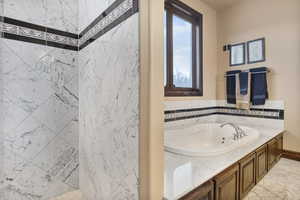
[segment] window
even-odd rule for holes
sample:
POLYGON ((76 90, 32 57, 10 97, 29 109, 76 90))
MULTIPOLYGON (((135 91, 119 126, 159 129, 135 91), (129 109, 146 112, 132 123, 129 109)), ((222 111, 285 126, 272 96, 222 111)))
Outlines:
POLYGON ((202 61, 203 63, 202 54, 202 15, 186 5, 176 0, 169 0, 165 2, 164 31, 164 55, 165 53, 164 72, 165 96, 202 96, 203 92, 202 79, 202 61))

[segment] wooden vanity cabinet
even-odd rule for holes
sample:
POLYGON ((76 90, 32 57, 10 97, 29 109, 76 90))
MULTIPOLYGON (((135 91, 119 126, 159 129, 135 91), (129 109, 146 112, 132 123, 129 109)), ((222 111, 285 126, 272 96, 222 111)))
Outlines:
POLYGON ((283 133, 282 133, 276 137, 269 142, 268 143, 268 169, 271 169, 279 160, 282 154, 283 148, 283 133))
POLYGON ((277 162, 279 160, 282 155, 283 149, 283 133, 279 135, 276 137, 276 138, 278 142, 277 143, 277 153, 276 151, 277 155, 277 162))
POLYGON ((214 182, 215 180, 215 200, 239 200, 239 164, 236 164, 231 167, 215 177, 214 182))
POLYGON ((181 200, 239 200, 244 198, 250 191, 268 172, 278 161, 280 159, 283 149, 283 133, 280 134, 254 151, 247 156, 242 159, 213 178, 200 186, 180 199, 181 200))
POLYGON ((267 174, 268 170, 268 159, 267 155, 268 151, 267 145, 263 145, 263 146, 256 150, 256 183, 257 183, 267 174))
POLYGON ((270 170, 276 163, 278 159, 277 149, 278 147, 278 140, 276 138, 272 139, 270 142, 269 141, 267 145, 268 151, 268 170, 270 170))
POLYGON ((185 196, 179 199, 182 200, 214 200, 214 185, 213 181, 210 180, 200 186, 185 196))
POLYGON ((251 189, 255 186, 256 182, 256 156, 255 152, 240 160, 240 197, 241 199, 245 197, 251 189))

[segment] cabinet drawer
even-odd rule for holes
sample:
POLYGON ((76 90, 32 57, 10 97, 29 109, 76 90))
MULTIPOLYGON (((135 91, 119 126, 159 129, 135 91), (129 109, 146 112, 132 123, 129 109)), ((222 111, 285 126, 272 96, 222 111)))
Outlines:
POLYGON ((283 149, 283 133, 282 133, 276 137, 277 141, 278 141, 277 146, 277 153, 276 151, 277 155, 277 160, 279 160, 282 155, 283 149))
POLYGON ((240 161, 240 197, 241 199, 246 196, 249 191, 255 186, 256 182, 255 183, 256 177, 256 155, 257 154, 253 153, 248 156, 240 161))
POLYGON ((203 184, 185 196, 181 198, 179 199, 181 200, 212 200, 214 199, 213 194, 214 196, 214 186, 213 181, 207 181, 207 182, 203 184))
POLYGON ((267 145, 263 145, 263 146, 256 150, 256 183, 257 183, 267 174, 268 170, 268 164, 267 149, 267 145))
POLYGON ((215 177, 215 199, 218 200, 238 200, 239 198, 239 166, 240 165, 236 164, 215 177))
POLYGON ((269 170, 276 164, 278 156, 277 155, 278 140, 275 138, 273 139, 269 142, 268 143, 268 170, 269 170))

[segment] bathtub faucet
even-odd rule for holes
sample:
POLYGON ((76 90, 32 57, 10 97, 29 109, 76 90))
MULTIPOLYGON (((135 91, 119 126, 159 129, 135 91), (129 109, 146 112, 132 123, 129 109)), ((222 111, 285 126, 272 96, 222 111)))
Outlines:
POLYGON ((232 123, 224 123, 219 126, 222 128, 227 125, 228 125, 232 126, 235 130, 234 139, 235 140, 239 139, 245 136, 246 136, 246 134, 244 130, 239 127, 239 126, 232 123))

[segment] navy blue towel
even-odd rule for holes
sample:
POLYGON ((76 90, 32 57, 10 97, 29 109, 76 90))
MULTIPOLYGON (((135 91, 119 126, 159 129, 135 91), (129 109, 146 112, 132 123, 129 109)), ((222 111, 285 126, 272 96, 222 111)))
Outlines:
POLYGON ((232 70, 234 71, 230 71, 226 72, 226 80, 227 96, 227 103, 232 104, 236 104, 236 78, 235 74, 242 72, 239 70, 232 70))
POLYGON ((268 97, 267 75, 267 70, 269 70, 265 67, 262 67, 258 68, 250 69, 251 75, 251 100, 253 105, 264 105, 266 100, 268 97))
POLYGON ((240 72, 239 76, 240 88, 240 94, 243 95, 247 95, 248 91, 248 72, 240 72))

